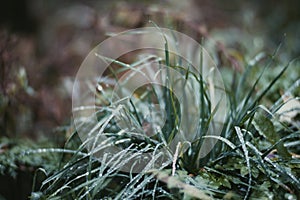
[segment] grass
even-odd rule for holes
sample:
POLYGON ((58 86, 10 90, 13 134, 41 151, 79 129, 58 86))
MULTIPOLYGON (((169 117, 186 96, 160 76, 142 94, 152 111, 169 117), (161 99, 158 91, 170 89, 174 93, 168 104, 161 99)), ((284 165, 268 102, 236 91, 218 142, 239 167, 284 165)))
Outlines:
MULTIPOLYGON (((134 91, 134 96, 125 96, 125 101, 112 101, 112 90, 98 90, 97 96, 97 124, 84 124, 89 137, 81 142, 75 129, 63 149, 51 148, 32 150, 25 150, 25 154, 18 154, 23 158, 47 154, 59 161, 55 168, 48 168, 42 164, 35 173, 36 178, 42 172, 46 178, 34 183, 31 199, 224 199, 300 199, 300 150, 299 107, 294 107, 276 93, 282 92, 299 102, 299 75, 295 75, 300 63, 297 59, 283 66, 276 60, 279 48, 272 54, 261 59, 260 55, 247 63, 242 73, 227 69, 224 79, 229 108, 226 112, 226 119, 219 135, 210 135, 210 127, 214 125, 214 117, 219 108, 212 109, 212 103, 209 97, 209 84, 204 77, 188 67, 180 58, 172 60, 166 41, 165 56, 144 55, 133 64, 112 60, 117 67, 112 67, 106 79, 98 82, 100 89, 116 82, 122 74, 135 69, 133 76, 141 74, 153 63, 165 70, 165 87, 158 85, 146 85, 134 91), (183 120, 183 107, 188 109, 192 102, 196 102, 200 109, 199 120, 194 123, 195 129, 185 127, 192 139, 187 142, 173 142, 181 134, 178 128, 181 122, 190 123, 192 118, 183 120), (201 157, 201 149, 206 139, 215 140, 217 145, 206 155, 201 157), (281 116, 285 113, 296 112, 296 115, 288 115, 290 121, 282 120, 281 116), (182 96, 175 95, 176 86, 182 90, 182 96), (190 89, 196 94, 188 97, 190 89), (173 69, 178 73, 175 77, 172 73, 173 69), (116 151, 112 146, 117 146, 120 150, 116 151), (164 118, 165 123, 161 128, 161 122, 164 118), (150 129, 156 134, 148 134, 150 129), (157 112, 164 109, 165 113, 157 112), (277 112, 282 108, 284 112, 277 112), (147 114, 142 110, 148 110, 147 114)), ((110 60, 98 55, 99 59, 110 60)), ((119 85, 121 92, 127 92, 119 85)), ((125 79, 124 84, 130 81, 125 79)))

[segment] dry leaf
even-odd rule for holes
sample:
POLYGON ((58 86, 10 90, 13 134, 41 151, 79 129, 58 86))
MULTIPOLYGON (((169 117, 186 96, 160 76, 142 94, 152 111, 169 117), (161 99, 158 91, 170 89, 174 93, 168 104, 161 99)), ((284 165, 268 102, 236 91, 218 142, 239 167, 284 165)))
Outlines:
POLYGON ((279 116, 279 120, 282 122, 286 122, 290 123, 294 120, 292 119, 297 116, 300 112, 300 101, 292 96, 283 96, 284 105, 276 112, 279 116))

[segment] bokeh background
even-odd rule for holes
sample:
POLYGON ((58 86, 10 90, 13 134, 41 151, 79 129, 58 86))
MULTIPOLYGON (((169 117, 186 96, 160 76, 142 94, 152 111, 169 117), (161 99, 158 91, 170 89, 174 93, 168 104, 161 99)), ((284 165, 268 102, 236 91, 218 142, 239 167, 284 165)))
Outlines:
POLYGON ((246 50, 248 55, 254 54, 265 48, 275 49, 282 38, 286 35, 285 41, 287 45, 286 59, 300 54, 300 14, 299 10, 300 2, 296 0, 278 1, 274 0, 241 2, 236 0, 228 2, 217 0, 213 1, 205 0, 191 0, 187 1, 173 0, 149 1, 118 1, 114 0, 88 1, 79 1, 13 0, 1 3, 0 12, 0 59, 1 69, 0 86, 1 100, 0 104, 1 114, 1 134, 7 136, 22 136, 35 138, 43 134, 54 138, 53 128, 69 123, 71 118, 71 99, 72 81, 81 63, 90 50, 107 37, 107 33, 116 32, 138 27, 153 26, 149 21, 150 19, 160 26, 176 29, 191 36, 199 41, 203 37, 209 37, 213 38, 232 51, 235 57, 242 56, 246 50))

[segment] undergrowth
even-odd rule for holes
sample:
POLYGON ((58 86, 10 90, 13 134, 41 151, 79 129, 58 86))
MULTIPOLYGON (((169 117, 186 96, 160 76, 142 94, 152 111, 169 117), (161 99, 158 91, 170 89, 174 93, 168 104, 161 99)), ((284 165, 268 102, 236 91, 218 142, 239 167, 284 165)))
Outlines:
MULTIPOLYGON (((158 86, 146 86, 137 91, 126 104, 113 104, 110 100, 111 90, 101 90, 97 95, 97 100, 99 107, 97 111, 98 123, 85 127, 90 137, 82 143, 75 128, 75 130, 62 149, 53 148, 30 150, 25 150, 22 155, 23 159, 27 156, 35 156, 50 153, 57 162, 56 168, 48 168, 42 165, 35 174, 43 173, 46 178, 41 182, 35 182, 31 196, 32 199, 296 199, 300 197, 300 156, 299 99, 300 81, 298 71, 300 62, 296 59, 282 66, 276 59, 279 49, 270 55, 261 56, 260 54, 245 64, 246 66, 242 73, 226 69, 225 85, 229 108, 223 128, 218 136, 208 134, 210 124, 214 115, 207 92, 208 84, 201 76, 193 71, 170 61, 166 45, 165 58, 146 56, 136 62, 129 65, 118 61, 114 61, 118 68, 111 68, 111 75, 107 77, 112 80, 125 71, 141 65, 145 67, 152 62, 165 65, 171 69, 177 70, 181 75, 179 82, 184 83, 188 80, 192 80, 196 100, 203 109, 196 130, 192 131, 193 140, 189 143, 180 143, 172 147, 168 146, 179 132, 177 128, 181 119, 179 99, 172 93, 172 89, 158 86), (155 116, 146 118, 141 111, 144 108, 153 109, 153 101, 166 111, 165 124, 161 129, 155 129, 157 134, 149 136, 145 127, 146 123, 157 124, 155 116), (199 157, 201 146, 205 138, 210 138, 218 141, 212 151, 203 158, 199 157), (134 164, 148 152, 152 154, 138 174, 134 172, 134 164), (103 150, 115 144, 123 150, 110 154, 103 150), (126 129, 117 124, 120 117, 125 123, 126 129), (106 135, 105 140, 101 140, 96 133, 106 135), (161 159, 168 160, 160 166, 156 164, 161 159), (124 166, 132 169, 124 173, 124 166), (95 132, 90 130, 91 126, 96 126, 95 132), (166 152, 162 155, 160 150, 165 148, 166 152), (95 153, 101 153, 100 161, 95 153), (102 145, 96 145, 99 139, 102 145), (288 82, 292 76, 292 83, 288 82), (286 74, 288 70, 292 75, 286 74)), ((100 87, 105 87, 105 82, 99 82, 100 87)))

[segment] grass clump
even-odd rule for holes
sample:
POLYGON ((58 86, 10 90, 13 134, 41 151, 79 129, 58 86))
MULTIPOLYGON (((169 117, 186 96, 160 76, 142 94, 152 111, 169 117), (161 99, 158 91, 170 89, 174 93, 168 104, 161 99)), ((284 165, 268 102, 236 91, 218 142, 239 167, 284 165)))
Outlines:
MULTIPOLYGON (((85 124, 88 137, 80 143, 76 130, 66 144, 66 149, 55 151, 62 154, 63 161, 61 166, 48 175, 38 188, 32 194, 32 199, 189 199, 295 199, 299 197, 300 186, 299 177, 300 173, 299 144, 300 133, 299 128, 299 108, 288 103, 292 101, 299 101, 299 80, 283 92, 287 92, 291 100, 281 99, 267 99, 268 93, 279 91, 271 89, 277 84, 285 81, 285 72, 290 67, 299 68, 299 61, 295 60, 282 67, 275 62, 278 51, 268 57, 267 61, 256 59, 251 61, 241 74, 231 71, 229 75, 232 81, 225 82, 225 86, 229 104, 224 125, 218 135, 208 134, 218 108, 212 109, 212 103, 209 97, 209 82, 190 68, 179 59, 170 60, 170 54, 166 45, 165 57, 150 55, 143 55, 141 59, 131 64, 127 64, 120 61, 113 60, 113 64, 119 66, 110 68, 111 72, 104 81, 99 81, 99 88, 106 88, 109 84, 118 82, 120 75, 135 68, 135 74, 140 74, 152 64, 156 62, 158 69, 165 64, 166 85, 170 84, 168 88, 160 85, 145 85, 119 101, 112 102, 112 90, 99 90, 96 96, 99 107, 97 111, 98 124, 85 124), (197 128, 189 129, 189 135, 192 139, 172 144, 176 136, 181 136, 178 127, 182 121, 182 106, 187 106, 190 101, 196 102, 201 109, 199 120, 195 122, 197 128), (205 139, 210 139, 216 141, 214 148, 203 157, 199 156, 205 139), (192 89, 195 94, 192 100, 185 99, 188 93, 181 96, 175 95, 174 89, 177 85, 185 93, 186 89, 192 89), (265 79, 265 74, 274 69, 276 74, 271 80, 265 79), (297 113, 288 116, 289 121, 282 117, 283 113, 297 113), (172 69, 178 71, 178 76, 170 75, 172 69), (156 111, 157 106, 166 113, 161 113, 156 111), (156 134, 150 135, 149 129, 156 134), (142 110, 149 110, 146 115, 142 110), (165 121, 163 127, 160 121, 165 121), (268 106, 262 105, 266 101, 268 106), (289 104, 289 108, 284 107, 289 104)), ((98 55, 100 59, 109 60, 109 58, 102 57, 98 55)), ((50 148, 44 152, 51 152, 50 148)), ((129 83, 129 79, 123 82, 129 83)))

